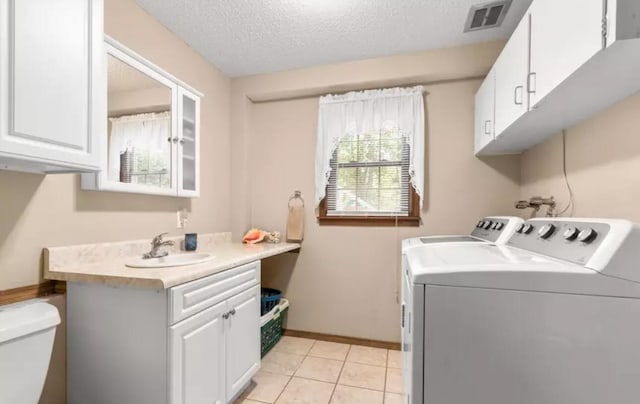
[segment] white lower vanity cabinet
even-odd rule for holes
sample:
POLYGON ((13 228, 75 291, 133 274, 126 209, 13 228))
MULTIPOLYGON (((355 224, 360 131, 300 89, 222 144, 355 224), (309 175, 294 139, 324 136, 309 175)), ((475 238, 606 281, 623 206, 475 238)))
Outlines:
POLYGON ((102 403, 137 404, 224 404, 232 402, 248 384, 260 365, 260 262, 257 261, 164 290, 145 289, 82 283, 67 283, 67 296, 68 404, 102 403))

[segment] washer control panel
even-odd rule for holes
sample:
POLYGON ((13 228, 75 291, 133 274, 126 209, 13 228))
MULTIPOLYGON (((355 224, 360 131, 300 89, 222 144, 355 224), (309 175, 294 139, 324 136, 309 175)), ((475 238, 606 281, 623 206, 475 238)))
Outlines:
POLYGON ((470 235, 481 239, 492 242, 496 242, 500 236, 505 231, 508 226, 510 220, 508 218, 492 217, 487 217, 480 220, 472 231, 470 235))
POLYGON ((564 221, 560 219, 551 219, 547 220, 530 220, 517 227, 516 231, 506 245, 523 249, 579 264, 586 264, 596 251, 610 230, 610 225, 603 222, 564 221))

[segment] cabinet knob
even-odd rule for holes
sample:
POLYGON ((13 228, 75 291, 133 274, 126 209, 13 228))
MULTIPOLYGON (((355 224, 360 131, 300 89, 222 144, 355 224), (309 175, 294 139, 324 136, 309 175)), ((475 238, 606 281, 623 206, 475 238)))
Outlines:
POLYGON ((222 315, 223 319, 228 319, 230 315, 230 313, 225 313, 222 315))
POLYGON ((236 313, 235 307, 234 309, 233 309, 229 312, 231 315, 235 315, 236 313))
POLYGON ((180 139, 179 142, 180 145, 184 145, 185 141, 184 139, 180 139))

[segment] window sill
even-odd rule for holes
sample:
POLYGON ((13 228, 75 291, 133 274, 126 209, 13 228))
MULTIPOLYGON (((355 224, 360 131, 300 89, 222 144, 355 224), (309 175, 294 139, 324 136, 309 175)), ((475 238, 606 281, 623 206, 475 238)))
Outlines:
POLYGON ((397 217, 393 216, 371 216, 367 217, 359 216, 321 216, 317 217, 319 225, 342 226, 352 226, 375 227, 392 227, 397 225, 401 227, 420 227, 420 217, 408 216, 397 217))

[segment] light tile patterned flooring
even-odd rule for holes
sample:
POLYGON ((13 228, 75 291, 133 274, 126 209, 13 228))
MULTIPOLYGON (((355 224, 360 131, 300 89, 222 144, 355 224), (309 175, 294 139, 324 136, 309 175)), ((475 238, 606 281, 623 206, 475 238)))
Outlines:
POLYGON ((401 364, 401 356, 399 351, 336 343, 284 336, 276 346, 263 358, 261 370, 254 377, 251 385, 243 395, 235 404, 259 404, 264 403, 293 404, 403 404, 401 364))

